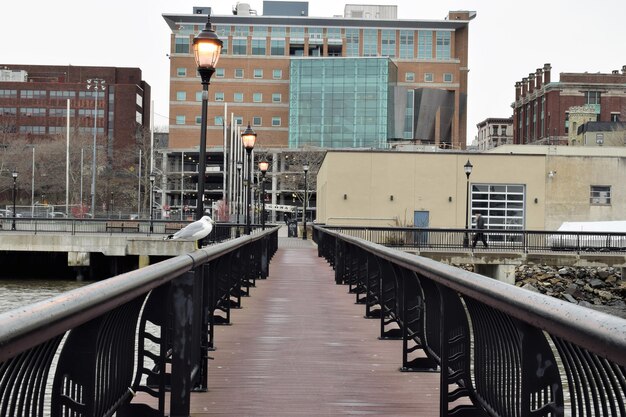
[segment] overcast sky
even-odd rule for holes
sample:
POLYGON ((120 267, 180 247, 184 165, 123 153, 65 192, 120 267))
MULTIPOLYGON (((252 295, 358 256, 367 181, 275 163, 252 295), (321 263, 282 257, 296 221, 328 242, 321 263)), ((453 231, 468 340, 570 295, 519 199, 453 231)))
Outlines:
MULTIPOLYGON (((449 10, 475 10, 478 16, 470 23, 469 59, 468 142, 476 135, 476 124, 488 117, 509 117, 513 113, 510 106, 514 98, 514 84, 546 63, 551 63, 554 82, 561 72, 610 72, 626 64, 626 0, 596 0, 592 2, 571 0, 528 0, 524 1, 488 0, 459 1, 455 0, 422 1, 416 0, 352 0, 344 2, 321 0, 311 0, 309 4, 309 16, 326 17, 343 14, 344 4, 394 4, 398 6, 398 16, 404 19, 429 20, 445 19, 449 10)), ((191 14, 194 6, 212 6, 215 14, 230 14, 235 1, 191 0, 110 0, 104 1, 82 0, 3 1, 0 31, 0 64, 20 64, 140 67, 144 78, 151 86, 155 109, 155 126, 168 126, 169 28, 162 17, 163 13, 191 14)), ((249 1, 252 7, 262 14, 262 0, 249 1)))

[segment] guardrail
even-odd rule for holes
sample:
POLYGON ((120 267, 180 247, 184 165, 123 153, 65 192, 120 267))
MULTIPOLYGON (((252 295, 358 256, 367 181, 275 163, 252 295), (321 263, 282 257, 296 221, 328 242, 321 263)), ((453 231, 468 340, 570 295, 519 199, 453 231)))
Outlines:
MULTIPOLYGON (((109 219, 68 219, 30 218, 21 217, 15 219, 16 229, 11 231, 13 218, 0 218, 0 230, 10 232, 50 233, 54 232, 68 233, 73 235, 83 233, 105 233, 113 235, 119 233, 130 234, 134 233, 148 235, 154 234, 167 235, 173 234, 193 221, 175 220, 131 220, 109 219)), ((208 239, 215 239, 212 241, 222 241, 228 238, 234 238, 244 233, 244 224, 220 222, 214 224, 214 230, 208 239)), ((253 231, 261 230, 261 224, 252 224, 253 231)))
POLYGON ((553 251, 594 252, 621 253, 626 252, 626 233, 579 232, 522 230, 507 230, 493 229, 477 230, 430 228, 395 228, 373 227, 323 226, 328 230, 333 230, 343 234, 356 237, 389 247, 394 247, 419 250, 439 249, 444 250, 466 250, 472 248, 472 243, 475 233, 484 233, 489 246, 485 248, 480 238, 475 249, 484 250, 521 252, 525 253, 553 251))
POLYGON ((0 416, 110 416, 114 414, 119 417, 165 415, 166 391, 170 391, 170 415, 189 415, 190 390, 206 390, 208 351, 212 349, 214 341, 214 325, 229 321, 229 309, 241 301, 241 296, 256 279, 268 277, 269 261, 278 248, 277 227, 266 231, 208 247, 71 291, 44 301, 0 314, 0 416), (143 392, 156 399, 156 410, 144 404, 131 403, 136 392, 143 392), (47 385, 49 374, 52 380, 51 385, 47 385))
POLYGON ((315 227, 314 238, 318 245, 319 255, 325 257, 335 270, 335 279, 338 284, 347 284, 359 303, 364 304, 366 317, 380 319, 380 338, 399 338, 403 340, 402 369, 406 371, 440 371, 440 416, 613 416, 626 416, 626 320, 545 296, 424 258, 386 247, 320 227, 315 227))

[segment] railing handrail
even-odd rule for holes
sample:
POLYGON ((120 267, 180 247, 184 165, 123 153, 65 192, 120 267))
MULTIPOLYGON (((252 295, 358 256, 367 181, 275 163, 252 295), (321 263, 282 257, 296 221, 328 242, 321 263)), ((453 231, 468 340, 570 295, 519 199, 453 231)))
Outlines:
POLYGON ((0 314, 0 363, 28 349, 93 319, 181 275, 201 265, 275 232, 275 228, 269 228, 264 231, 259 231, 251 235, 202 248, 188 254, 178 256, 168 260, 69 291, 54 297, 8 311, 0 314))
POLYGON ((621 318, 579 306, 548 296, 526 290, 425 258, 389 248, 358 238, 336 232, 324 227, 324 232, 350 243, 405 268, 419 273, 438 283, 505 313, 533 326, 549 332, 626 367, 626 319, 621 318))

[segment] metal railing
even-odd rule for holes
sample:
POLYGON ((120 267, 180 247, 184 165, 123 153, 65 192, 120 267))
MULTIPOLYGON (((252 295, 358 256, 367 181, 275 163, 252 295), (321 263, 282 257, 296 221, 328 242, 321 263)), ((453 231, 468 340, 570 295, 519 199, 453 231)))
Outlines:
POLYGON ((277 227, 270 230, 205 248, 77 289, 37 303, 0 314, 0 416, 7 416, 112 416, 165 415, 166 391, 170 391, 168 407, 171 415, 189 415, 190 390, 207 390, 207 352, 212 349, 214 341, 214 325, 230 321, 230 307, 241 303, 241 297, 257 279, 268 277, 269 261, 277 249, 277 227), (138 391, 155 398, 156 408, 131 402, 138 391), (47 383, 49 374, 53 383, 47 383))
POLYGON ((339 232, 343 234, 360 238, 375 243, 390 247, 420 250, 462 250, 472 249, 472 241, 477 232, 483 233, 489 246, 485 247, 479 238, 475 249, 483 250, 521 252, 525 253, 534 252, 559 251, 622 253, 626 252, 626 233, 555 231, 517 230, 488 229, 482 230, 473 229, 423 228, 360 227, 343 226, 325 226, 325 229, 339 232), (466 247, 464 241, 470 242, 466 247))
POLYGON ((612 416, 626 416, 626 320, 565 302, 427 259, 389 248, 318 226, 313 230, 319 253, 334 267, 336 283, 348 285, 357 302, 364 305, 366 317, 380 320, 380 338, 401 338, 403 342, 402 369, 406 371, 440 371, 440 416, 612 416))
MULTIPOLYGON (((171 235, 193 221, 185 220, 151 220, 85 219, 60 219, 38 218, 15 218, 16 231, 11 231, 13 218, 1 218, 0 223, 0 230, 12 232, 49 233, 68 233, 73 235, 84 233, 103 233, 112 234, 121 233, 130 234, 134 233, 148 235, 154 234, 159 235, 171 235)), ((237 231, 238 226, 242 235, 244 224, 228 223, 215 223, 213 232, 207 239, 213 242, 221 241, 238 236, 237 231)), ((261 224, 252 224, 252 231, 261 230, 261 224)))

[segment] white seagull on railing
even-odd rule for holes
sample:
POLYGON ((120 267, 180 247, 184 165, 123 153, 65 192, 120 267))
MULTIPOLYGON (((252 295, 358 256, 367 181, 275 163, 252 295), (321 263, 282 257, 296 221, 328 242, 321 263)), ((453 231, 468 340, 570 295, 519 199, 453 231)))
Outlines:
POLYGON ((215 223, 209 216, 203 216, 201 219, 191 223, 186 226, 172 235, 167 236, 165 239, 169 239, 192 240, 197 241, 202 239, 209 235, 211 232, 215 223))

